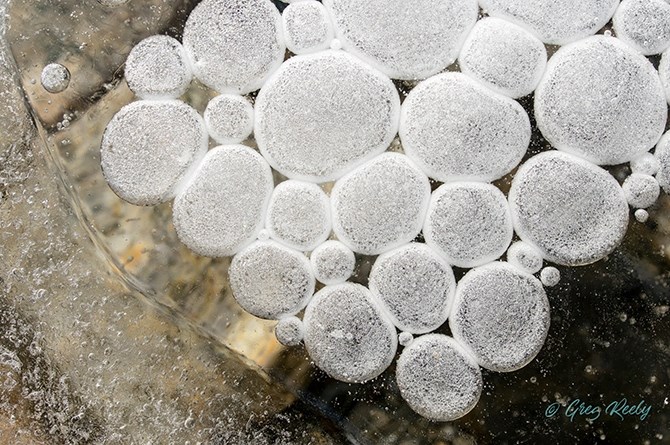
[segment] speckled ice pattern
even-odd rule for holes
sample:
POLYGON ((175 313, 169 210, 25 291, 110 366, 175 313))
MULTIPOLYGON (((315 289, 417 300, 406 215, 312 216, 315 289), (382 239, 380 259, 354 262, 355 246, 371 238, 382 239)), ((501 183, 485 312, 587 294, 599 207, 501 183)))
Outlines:
POLYGON ((296 346, 300 344, 304 337, 304 327, 302 321, 298 318, 294 316, 291 316, 280 319, 275 327, 275 335, 279 343, 285 346, 296 346))
POLYGON ((244 249, 235 256, 230 264, 229 273, 230 285, 234 298, 244 310, 255 316, 266 319, 280 319, 285 316, 295 314, 304 308, 314 293, 315 279, 309 261, 305 255, 273 241, 264 242, 257 241, 244 249))
POLYGON ((546 287, 553 287, 557 285, 560 281, 561 276, 560 271, 556 268, 552 266, 549 266, 542 269, 540 273, 540 277, 542 284, 546 287))
POLYGON ((318 367, 335 379, 346 382, 360 383, 373 379, 383 372, 391 363, 397 349, 397 335, 394 326, 384 316, 382 311, 368 289, 358 284, 346 283, 325 287, 316 293, 306 309, 303 321, 305 329, 305 346, 311 358, 318 367))
POLYGON ((353 168, 388 149, 397 131, 400 111, 400 101, 398 93, 390 79, 345 52, 328 50, 319 53, 293 57, 283 64, 261 90, 256 100, 255 137, 261 152, 276 170, 288 177, 313 182, 325 182, 337 179, 353 168))
POLYGON ((556 151, 550 151, 535 156, 522 165, 513 180, 508 199, 511 207, 516 232, 521 239, 538 248, 545 258, 562 265, 578 266, 596 262, 612 252, 620 243, 627 230, 629 211, 624 192, 615 179, 605 170, 570 154, 556 151))
POLYGON ((188 63, 186 54, 180 42, 171 37, 163 35, 155 35, 140 41, 131 51, 126 61, 125 68, 125 77, 129 87, 138 97, 145 99, 162 99, 177 98, 185 92, 192 79, 192 74, 188 63))
POLYGON ((492 371, 507 372, 516 370, 526 365, 537 355, 544 343, 550 325, 549 303, 541 282, 533 276, 503 262, 496 262, 469 271, 459 282, 449 324, 454 337, 471 352, 481 366, 492 371))
POLYGON ((607 24, 619 4, 619 0, 480 0, 480 6, 489 15, 506 19, 525 27, 530 31, 536 34, 544 43, 563 45, 594 34, 607 24))
POLYGON ((488 263, 500 257, 507 249, 513 237, 512 220, 506 198, 498 188, 490 184, 471 182, 457 182, 442 185, 432 194, 428 212, 423 229, 423 234, 428 245, 444 256, 448 263, 460 267, 472 267, 488 263))
POLYGON ((666 98, 670 105, 670 48, 663 53, 658 69, 658 72, 665 92, 666 98))
POLYGON ((613 25, 617 37, 637 51, 645 55, 660 54, 670 46, 670 4, 665 0, 623 0, 613 16, 613 25))
POLYGON ((522 159, 530 143, 531 127, 527 113, 516 101, 495 93, 464 74, 458 73, 448 73, 435 76, 421 83, 411 91, 402 106, 400 137, 406 154, 430 177, 443 182, 462 180, 492 181, 510 172, 522 159))
POLYGON ((253 107, 249 100, 242 96, 230 94, 222 94, 210 100, 204 112, 204 120, 211 138, 220 144, 234 144, 239 143, 247 139, 251 134, 253 130, 254 120, 254 112, 253 107))
POLYGON ((270 0, 202 0, 191 13, 185 25, 183 43, 192 65, 194 74, 202 83, 221 93, 234 93, 245 94, 260 88, 269 75, 278 68, 284 59, 285 51, 280 13, 270 0))
POLYGON ((661 139, 656 147, 654 155, 659 164, 658 174, 656 174, 656 178, 660 185, 666 193, 670 194, 670 132, 667 132, 661 139))
POLYGON ((183 102, 173 100, 169 101, 137 101, 123 107, 114 117, 106 128, 101 145, 101 164, 103 173, 109 185, 119 197, 135 205, 154 205, 171 200, 175 195, 176 188, 189 175, 192 168, 205 155, 208 140, 203 121, 195 110, 183 102))
POLYGON ((354 272, 356 264, 356 259, 352 250, 339 241, 333 240, 328 240, 314 249, 311 253, 310 259, 316 279, 322 283, 328 285, 343 283, 351 277, 354 272))
POLYGON ((447 319, 452 303, 456 285, 452 269, 444 259, 425 244, 411 243, 379 256, 372 267, 369 278, 369 287, 372 293, 379 301, 397 328, 410 333, 419 334, 430 332, 442 325, 447 319))
POLYGON ((649 175, 654 175, 658 172, 659 168, 659 162, 653 154, 647 152, 637 157, 630 162, 630 167, 633 173, 637 173, 649 175))
POLYGON ((339 240, 355 252, 367 255, 374 255, 383 253, 413 240, 419 233, 424 221, 430 197, 430 184, 428 179, 406 156, 396 153, 384 153, 340 179, 332 189, 331 198, 333 221, 333 229, 339 240))
POLYGON ((464 416, 476 405, 482 392, 483 382, 480 368, 465 349, 452 338, 441 334, 429 334, 417 338, 404 349, 397 362, 396 379, 401 395, 413 410, 429 419, 442 422, 454 420, 464 416))
POLYGON ((477 19, 478 7, 476 0, 413 0, 410 6, 403 0, 324 0, 324 4, 332 14, 337 36, 341 41, 344 49, 350 52, 394 79, 422 79, 437 73, 454 62, 465 38, 477 19))
POLYGON ((542 268, 543 260, 541 253, 534 247, 529 244, 522 241, 519 241, 512 244, 509 248, 506 255, 508 263, 516 267, 520 270, 532 274, 538 272, 542 268))
POLYGON ((601 36, 594 36, 563 47, 554 54, 548 64, 547 70, 535 93, 535 113, 538 127, 546 139, 557 149, 572 153, 599 165, 612 165, 627 162, 652 148, 658 141, 665 127, 668 110, 662 86, 657 72, 649 61, 616 38, 601 36))
POLYGON ((478 21, 466 40, 461 51, 458 61, 462 72, 467 74, 498 93, 514 98, 518 98, 532 93, 538 84, 545 70, 547 61, 547 54, 544 44, 535 36, 523 28, 503 19, 489 17, 478 21))
POLYGON ((660 195, 660 186, 658 182, 653 176, 639 173, 633 173, 628 177, 627 177, 622 186, 628 204, 632 207, 638 209, 644 209, 653 205, 660 195))
POLYGON ((267 212, 266 227, 272 238, 292 248, 303 251, 310 251, 318 246, 328 238, 331 228, 330 201, 325 192, 316 184, 292 180, 288 180, 278 185, 273 192, 267 212))
POLYGON ((253 149, 240 145, 217 147, 209 151, 191 180, 176 197, 173 207, 173 221, 180 240, 193 251, 203 256, 216 257, 231 256, 256 239, 263 226, 267 207, 274 186, 271 169, 265 160, 253 149))
POLYGON ((284 34, 287 48, 292 52, 296 54, 303 54, 328 49, 334 36, 334 30, 327 11, 321 2, 313 0, 306 0, 299 2, 295 2, 287 7, 282 14, 284 34))
POLYGON ((64 65, 57 63, 50 63, 43 68, 40 78, 43 88, 49 92, 54 94, 62 92, 68 88, 70 81, 70 72, 64 65))

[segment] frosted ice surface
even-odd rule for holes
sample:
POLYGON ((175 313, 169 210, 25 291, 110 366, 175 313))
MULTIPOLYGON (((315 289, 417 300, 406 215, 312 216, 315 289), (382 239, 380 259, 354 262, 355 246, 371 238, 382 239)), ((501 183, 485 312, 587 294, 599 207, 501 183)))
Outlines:
POLYGON ((296 346, 300 344, 304 337, 304 329, 302 321, 298 318, 294 316, 286 317, 279 320, 275 328, 275 335, 280 344, 286 346, 296 346))
POLYGON ((637 157, 630 162, 631 170, 635 173, 650 175, 654 175, 658 172, 659 166, 658 160, 654 156, 653 154, 647 152, 637 157))
POLYGON ((400 246, 413 240, 419 233, 423 224, 430 197, 430 184, 428 178, 403 155, 396 153, 384 153, 376 158, 345 176, 336 183, 331 192, 331 201, 333 220, 333 229, 339 240, 356 252, 368 255, 376 255, 400 246))
POLYGON ((432 178, 443 182, 459 180, 477 180, 490 181, 500 178, 513 169, 522 159, 530 142, 531 128, 528 116, 523 108, 514 100, 497 94, 462 73, 448 73, 432 77, 414 88, 403 103, 400 128, 400 136, 406 154, 432 178))
POLYGON ((670 4, 665 0, 623 0, 613 16, 614 29, 618 38, 629 45, 637 51, 645 55, 660 54, 670 46, 670 4))
POLYGON ((266 221, 266 227, 270 233, 271 237, 292 248, 303 251, 310 251, 326 240, 330 234, 331 228, 330 201, 328 197, 318 185, 292 180, 288 180, 278 185, 274 191, 268 209, 266 221))
POLYGON ((634 208, 644 209, 653 205, 660 195, 660 186, 656 179, 652 176, 645 174, 633 173, 625 180, 622 186, 626 199, 629 205, 634 208))
POLYGON ((634 214, 635 217, 637 221, 641 223, 645 223, 648 219, 649 218, 649 214, 647 210, 643 209, 637 209, 634 214))
POLYGON ((670 194, 670 131, 662 137, 657 146, 654 154, 659 164, 659 169, 656 178, 660 185, 666 193, 670 194))
POLYGON ((171 101, 137 101, 125 106, 115 115, 106 128, 101 145, 101 163, 104 176, 112 189, 121 198, 135 205, 153 205, 168 201, 174 197, 176 187, 187 175, 192 167, 204 156, 207 149, 208 138, 202 119, 194 109, 182 102, 171 99, 171 101))
POLYGON ((450 327, 455 339, 465 345, 473 354, 480 365, 487 369, 500 372, 514 371, 528 364, 537 354, 544 343, 550 324, 549 304, 542 283, 532 275, 521 271, 506 263, 496 262, 471 270, 459 281, 453 308, 450 317, 450 327))
POLYGON ((532 274, 538 272, 542 268, 543 260, 541 253, 534 247, 529 244, 522 241, 512 243, 507 252, 507 262, 525 272, 532 274))
POLYGON ((550 151, 535 156, 520 167, 512 183, 508 199, 511 206, 515 229, 521 239, 538 248, 546 258, 559 264, 576 266, 593 263, 606 256, 619 245, 627 229, 629 210, 623 191, 616 180, 605 170, 570 154, 554 151, 550 151))
POLYGON ((270 167, 260 155, 249 147, 234 145, 217 147, 208 152, 192 179, 176 197, 173 207, 173 221, 180 240, 193 251, 201 255, 212 257, 231 256, 256 239, 263 226, 267 207, 273 188, 273 179, 270 167))
POLYGON ((252 104, 243 96, 228 94, 222 94, 210 100, 204 113, 204 119, 210 135, 214 140, 220 144, 233 144, 242 142, 249 137, 253 130, 254 118, 254 112, 252 104))
POLYGON ((189 16, 184 29, 183 45, 191 59, 194 75, 206 85, 221 93, 238 93, 243 94, 259 89, 267 78, 284 61, 285 49, 282 34, 281 15, 270 0, 202 0, 189 16))
POLYGON ((404 347, 408 346, 413 342, 414 338, 413 334, 412 334, 408 332, 401 332, 398 337, 398 343, 404 347))
POLYGON ((466 415, 477 403, 481 394, 483 383, 480 368, 459 343, 452 338, 439 334, 430 334, 419 337, 404 349, 397 362, 396 379, 402 397, 414 411, 427 418, 437 421, 451 421, 466 415))
POLYGON ((171 37, 163 35, 155 35, 140 41, 131 51, 126 61, 125 68, 125 75, 129 88, 139 97, 145 99, 168 98, 175 98, 181 96, 186 90, 192 79, 192 74, 188 64, 186 54, 180 42, 171 37))
POLYGON ((329 51, 294 57, 288 60, 271 78, 261 90, 255 103, 256 111, 255 136, 260 150, 273 167, 288 177, 313 182, 323 182, 335 180, 353 168, 387 149, 397 132, 400 111, 400 100, 396 88, 388 78, 345 52, 329 51))
POLYGON ((458 60, 462 72, 468 74, 496 92, 515 98, 525 96, 533 92, 540 80, 546 67, 547 59, 547 53, 544 44, 532 34, 523 28, 503 19, 489 17, 478 21, 464 43, 458 60))
POLYGON ((264 242, 258 241, 245 248, 234 257, 230 265, 229 272, 230 285, 234 297, 244 310, 258 317, 266 319, 280 319, 285 316, 295 314, 304 308, 314 293, 315 279, 308 259, 301 253, 283 246, 275 241, 264 242))
POLYGON ((312 0, 295 2, 287 7, 282 14, 284 30, 284 34, 287 48, 295 54, 303 54, 323 50, 329 48, 331 42, 334 37, 334 31, 327 11, 324 6, 320 2, 312 0))
POLYGON ((345 283, 337 285, 325 287, 315 295, 307 307, 304 317, 305 336, 304 340, 307 351, 316 365, 332 377, 345 382, 361 383, 376 377, 390 365, 397 348, 397 333, 391 322, 385 319, 381 310, 368 289, 358 284, 345 283))
POLYGON ((320 245, 313 250, 310 256, 311 263, 317 280, 324 284, 329 285, 341 283, 347 280, 353 274, 356 263, 356 259, 352 250, 339 241, 329 240, 320 245))
POLYGON ((512 220, 506 198, 498 188, 489 184, 468 182, 443 184, 433 193, 423 230, 426 243, 444 256, 449 263, 458 267, 473 267, 490 262, 500 257, 506 250, 512 239, 513 233, 512 220))
POLYGON ((597 164, 612 165, 629 161, 652 148, 658 141, 665 127, 668 109, 657 72, 649 61, 614 37, 594 36, 561 48, 549 61, 547 71, 535 92, 535 113, 538 127, 549 142, 558 149, 575 154, 597 164))
POLYGON ((549 266, 542 269, 540 273, 540 278, 543 285, 547 287, 552 287, 557 285, 560 281, 560 271, 556 268, 552 266, 549 266))
POLYGON ((663 85, 668 103, 670 104, 670 48, 664 52, 660 62, 658 70, 661 80, 662 85, 663 85))
POLYGON ((492 16, 504 18, 523 26, 538 35, 540 39, 546 43, 562 45, 596 33, 600 29, 609 21, 619 4, 619 0, 480 0, 480 5, 485 12, 492 16))
POLYGON ((466 35, 475 23, 478 15, 477 0, 413 0, 409 6, 405 0, 324 0, 324 4, 329 10, 335 24, 336 33, 346 50, 393 78, 402 79, 422 79, 437 73, 455 61, 466 35))
POLYGON ((453 273, 449 264, 429 247, 424 244, 411 243, 379 256, 372 267, 369 278, 369 289, 380 302, 396 327, 406 332, 419 334, 429 332, 439 327, 446 321, 452 303, 456 285, 453 273))
POLYGON ((70 71, 64 66, 57 63, 50 63, 44 67, 41 73, 41 83, 45 90, 51 93, 59 93, 65 90, 69 86, 70 80, 70 71))

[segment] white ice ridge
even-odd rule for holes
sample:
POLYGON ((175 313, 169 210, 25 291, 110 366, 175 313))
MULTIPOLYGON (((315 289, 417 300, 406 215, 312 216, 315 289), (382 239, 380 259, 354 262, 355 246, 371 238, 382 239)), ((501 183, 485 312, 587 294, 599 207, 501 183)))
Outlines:
POLYGON ((216 257, 231 256, 255 240, 263 226, 267 207, 273 188, 273 179, 271 169, 265 160, 256 152, 248 147, 239 145, 217 147, 209 151, 190 181, 178 194, 173 204, 173 220, 177 234, 182 242, 193 251, 203 256, 216 257))
POLYGON ((492 181, 510 172, 522 159, 530 142, 531 126, 526 112, 516 101, 495 93, 464 74, 458 73, 448 73, 435 76, 418 84, 409 94, 403 104, 400 127, 400 137, 406 154, 430 177, 443 182, 462 180, 492 181))
POLYGON ((405 0, 324 0, 324 4, 329 10, 334 21, 337 36, 343 44, 343 48, 392 78, 412 80, 425 78, 437 73, 455 61, 466 35, 477 20, 478 8, 476 0, 413 0, 410 6, 405 0))
POLYGON ((661 81, 665 92, 666 98, 670 105, 670 48, 664 52, 660 62, 658 70, 661 81))
POLYGON ((310 357, 318 367, 334 378, 346 382, 359 383, 375 378, 390 365, 397 348, 397 336, 395 328, 385 317, 381 309, 368 289, 358 284, 346 283, 325 287, 314 295, 305 312, 303 320, 305 331, 304 342, 310 357))
POLYGON ((199 114, 187 104, 176 100, 168 101, 137 101, 123 107, 114 117, 108 125, 103 136, 101 148, 101 162, 103 173, 109 185, 119 197, 135 205, 154 205, 171 200, 175 195, 176 188, 188 175, 191 168, 206 154, 208 139, 204 124, 199 114))
POLYGON ((637 51, 645 55, 660 54, 670 46, 670 3, 665 0, 623 0, 613 16, 613 23, 617 38, 628 44, 637 51))
POLYGON ((430 334, 419 337, 410 343, 403 351, 397 362, 396 379, 401 395, 411 408, 421 415, 432 420, 441 422, 454 420, 463 416, 473 409, 480 397, 483 384, 480 368, 463 346, 450 337, 438 334, 430 334))
POLYGON ((515 230, 521 239, 539 249, 544 257, 558 264, 574 266, 589 264, 602 259, 618 246, 627 231, 629 212, 624 192, 615 179, 605 170, 570 154, 556 151, 549 151, 535 156, 521 166, 513 179, 508 199, 511 207, 515 230))
POLYGON ((487 369, 500 372, 510 372, 523 367, 535 358, 544 343, 550 324, 549 304, 542 283, 531 275, 503 262, 496 262, 469 271, 459 282, 449 324, 455 339, 465 346, 473 355, 481 366, 487 369))
POLYGON ((258 94, 255 105, 256 109, 255 137, 261 152, 276 170, 288 177, 313 182, 325 182, 335 180, 358 165, 385 151, 389 146, 397 132, 400 110, 400 100, 397 90, 390 79, 345 52, 331 50, 291 58, 271 77, 258 94))
POLYGON ((534 33, 544 42, 550 44, 564 45, 594 34, 600 29, 607 24, 619 4, 619 0, 480 0, 479 2, 484 12, 492 16, 503 18, 525 27, 530 31, 534 33))
POLYGON ((333 240, 329 240, 315 248, 311 253, 310 260, 316 279, 322 283, 328 285, 338 284, 346 281, 351 277, 354 272, 356 264, 356 259, 352 250, 339 241, 333 240))
POLYGON ((657 146, 654 155, 658 162, 659 166, 656 178, 660 185, 666 193, 670 194, 670 131, 662 137, 657 146))
POLYGON ((428 212, 423 229, 425 240, 428 245, 444 256, 449 264, 464 268, 482 265, 497 259, 505 252, 513 237, 512 219, 507 201, 502 192, 493 185, 473 182, 456 182, 442 185, 432 194, 428 212))
POLYGON ((486 86, 501 94, 514 98, 525 96, 533 92, 538 84, 545 70, 547 61, 547 54, 544 44, 535 36, 523 28, 503 19, 489 17, 478 21, 468 36, 463 46, 458 60, 461 71, 481 82, 486 86))
POLYGON ((419 334, 433 331, 445 322, 451 308, 456 285, 452 269, 446 261, 425 244, 411 243, 379 256, 372 267, 369 278, 369 287, 372 293, 381 303, 392 321, 398 329, 411 333, 419 334))
POLYGON ((322 3, 314 0, 304 0, 306 1, 295 2, 287 7, 282 14, 284 34, 287 48, 292 52, 296 54, 304 54, 328 49, 334 37, 334 33, 333 26, 326 10, 322 3))
POLYGON ((252 104, 243 96, 228 94, 222 94, 210 100, 204 112, 204 120, 211 138, 220 144, 237 144, 247 139, 251 134, 253 130, 254 120, 254 112, 252 104))
POLYGON ((234 297, 241 307, 251 314, 264 319, 278 319, 295 314, 304 308, 314 293, 315 279, 308 259, 301 253, 283 246, 277 242, 271 241, 266 242, 258 241, 245 248, 233 258, 229 270, 230 285, 234 297))
POLYGON ((333 229, 339 240, 356 252, 368 255, 376 255, 400 246, 411 241, 419 234, 424 221, 430 197, 430 184, 428 179, 406 156, 396 153, 384 153, 337 181, 331 192, 331 201, 333 220, 333 229))
POLYGON ((658 141, 665 127, 668 110, 661 83, 657 72, 649 61, 616 38, 601 36, 594 36, 564 47, 557 51, 550 60, 546 72, 535 93, 535 113, 538 127, 544 136, 554 147, 580 156, 596 164, 611 165, 627 162, 651 149, 658 141))
POLYGON ((281 16, 270 0, 202 0, 191 13, 184 28, 183 44, 191 61, 195 76, 206 85, 221 93, 236 93, 243 94, 259 89, 270 74, 280 66, 284 59, 285 49, 282 29, 281 16))
POLYGON ((126 61, 125 70, 125 77, 129 87, 138 97, 145 99, 164 99, 177 98, 185 92, 192 79, 192 75, 184 49, 179 41, 171 37, 163 35, 155 35, 140 41, 131 51, 126 61))

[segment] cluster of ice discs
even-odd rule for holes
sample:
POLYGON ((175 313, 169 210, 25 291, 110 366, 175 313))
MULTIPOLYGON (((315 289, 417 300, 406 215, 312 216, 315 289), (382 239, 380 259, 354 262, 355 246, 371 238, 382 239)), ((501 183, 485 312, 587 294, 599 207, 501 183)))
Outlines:
POLYGON ((670 52, 665 53, 658 72, 644 55, 661 53, 670 46, 670 6, 663 0, 472 0, 415 0, 410 7, 403 0, 292 0, 281 15, 269 0, 204 0, 190 13, 181 42, 165 36, 152 36, 136 45, 125 64, 128 85, 140 99, 121 109, 111 121, 102 140, 102 170, 112 189, 122 198, 138 206, 173 201, 174 226, 181 241, 198 254, 214 257, 234 256, 228 273, 235 298, 246 311, 260 318, 278 320, 275 337, 288 347, 303 343, 314 363, 332 377, 347 382, 363 382, 377 377, 391 364, 399 344, 403 347, 395 372, 400 393, 415 412, 442 422, 463 416, 475 406, 483 389, 480 367, 505 373, 523 367, 539 353, 549 329, 549 305, 544 288, 559 284, 560 271, 545 261, 564 266, 586 265, 604 258, 618 246, 626 232, 631 206, 638 221, 644 221, 661 188, 670 193, 670 133, 663 136, 670 97, 670 52), (517 99, 535 91, 534 115, 541 132, 555 149, 533 156, 516 171, 508 196, 491 184, 519 167, 530 143, 532 123, 517 99), (209 105, 203 117, 179 99, 193 77, 220 93, 209 105), (356 270, 357 255, 376 255, 366 287, 347 281, 356 270), (603 166, 630 162, 632 173, 621 186, 603 166), (402 102, 392 79, 420 81, 402 102), (613 17, 617 37, 593 35, 613 17), (548 61, 545 44, 564 45, 548 61), (471 268, 457 284, 452 267, 471 268), (431 333, 448 322, 453 336, 431 333), (387 152, 397 135, 402 151, 387 152), (272 169, 289 179, 275 185, 272 169), (461 72, 443 72, 458 59, 461 72), (260 89, 254 104, 242 95, 260 89), (209 137, 221 145, 207 151, 209 137), (479 5, 487 14, 478 21, 479 5), (414 242, 422 232, 425 242, 414 242))

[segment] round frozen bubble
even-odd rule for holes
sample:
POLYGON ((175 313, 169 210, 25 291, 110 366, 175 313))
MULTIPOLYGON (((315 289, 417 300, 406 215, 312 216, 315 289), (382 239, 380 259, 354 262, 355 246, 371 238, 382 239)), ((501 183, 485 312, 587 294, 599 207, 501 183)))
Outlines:
POLYGON ((531 138, 531 126, 527 113, 516 101, 495 93, 464 74, 458 73, 448 73, 435 76, 421 83, 412 90, 404 102, 402 108, 400 128, 400 137, 406 154, 430 177, 443 182, 462 180, 473 180, 490 181, 500 178, 516 167, 526 152, 531 138))
POLYGON ((320 245, 313 250, 310 256, 312 267, 317 280, 324 284, 329 285, 338 284, 344 282, 351 277, 355 269, 356 263, 356 259, 352 250, 339 241, 329 240, 320 245))
POLYGON ((333 286, 328 286, 316 293, 306 309, 303 321, 305 329, 305 346, 311 358, 318 367, 337 380, 354 383, 361 383, 377 377, 391 364, 397 349, 397 336, 395 328, 384 316, 368 289, 358 284, 346 283, 333 286))
POLYGON ((303 1, 291 4, 282 12, 285 39, 287 48, 295 54, 303 54, 328 49, 334 36, 334 31, 327 11, 323 4, 317 1, 312 0, 308 1, 303 1))
POLYGON ((44 89, 51 93, 59 93, 68 88, 70 81, 70 71, 64 66, 57 63, 50 63, 44 67, 41 73, 41 83, 44 89))
POLYGON ((637 173, 633 173, 625 180, 622 186, 627 201, 630 207, 644 209, 654 204, 660 195, 660 186, 658 182, 653 176, 637 173))
POLYGON ((398 341, 401 346, 406 347, 410 345, 413 342, 414 338, 413 334, 412 334, 408 332, 401 332, 398 337, 398 341))
POLYGON ((190 181, 177 196, 173 205, 173 221, 180 240, 193 251, 203 256, 216 257, 231 256, 256 239, 262 229, 267 207, 273 188, 273 179, 270 167, 260 155, 249 147, 238 145, 217 147, 209 151, 190 181))
POLYGON ((209 134, 214 140, 220 144, 233 144, 242 142, 249 137, 253 130, 254 118, 254 112, 252 104, 243 96, 228 94, 222 94, 210 100, 204 113, 204 118, 209 134))
POLYGON ((453 308, 450 317, 450 327, 455 339, 465 346, 473 355, 481 366, 492 371, 507 372, 519 369, 534 359, 543 345, 549 328, 550 320, 549 303, 541 282, 533 276, 503 262, 496 262, 471 270, 459 281, 453 308))
POLYGON ((667 132, 661 139, 657 145, 654 155, 658 162, 659 167, 656 178, 660 185, 666 193, 670 194, 670 132, 667 132))
POLYGON ((633 173, 637 173, 649 175, 655 175, 659 169, 659 165, 658 161, 653 154, 647 152, 637 157, 630 162, 630 167, 633 173))
POLYGON ((304 329, 302 321, 298 318, 294 316, 286 317, 279 320, 275 328, 275 335, 280 344, 286 346, 296 346, 300 344, 304 337, 304 329))
POLYGON ((108 125, 103 136, 101 147, 101 165, 104 176, 113 191, 124 200, 136 205, 154 205, 171 200, 175 195, 177 186, 187 178, 196 164, 206 153, 208 140, 203 121, 197 111, 180 101, 137 101, 123 107, 113 118, 108 125))
POLYGON ((469 268, 490 262, 500 257, 507 249, 513 237, 512 220, 506 198, 498 188, 489 184, 469 182, 443 184, 432 195, 427 216, 423 229, 424 236, 427 244, 445 257, 448 263, 458 267, 469 268))
POLYGON ((427 333, 441 326, 447 319, 452 303, 456 285, 452 270, 448 263, 430 248, 424 244, 411 243, 379 256, 372 267, 369 278, 369 289, 380 302, 392 321, 400 330, 417 334, 427 333))
POLYGON ((404 0, 368 0, 364 2, 357 0, 324 0, 324 4, 330 12, 335 24, 336 34, 343 44, 343 48, 392 78, 409 80, 425 78, 437 73, 454 62, 465 38, 477 19, 478 7, 476 0, 414 0, 409 8, 404 0))
POLYGON ((540 278, 543 285, 547 287, 553 287, 557 285, 560 281, 561 277, 560 272, 557 268, 550 266, 542 269, 540 274, 540 278))
POLYGON ((534 247, 529 244, 522 241, 512 243, 507 252, 507 262, 522 271, 532 274, 538 272, 542 268, 543 260, 541 253, 534 247))
POLYGON ((637 51, 645 55, 652 55, 661 53, 670 46, 670 4, 665 0, 623 0, 613 16, 613 25, 617 37, 637 51))
POLYGON ((441 334, 430 334, 419 337, 404 349, 397 362, 396 379, 401 395, 411 408, 419 414, 434 421, 451 421, 464 416, 475 407, 481 395, 483 383, 481 372, 478 365, 464 348, 452 338, 441 334))
POLYGON ((523 28, 503 19, 489 17, 478 21, 466 40, 462 49, 458 60, 462 72, 469 75, 495 91, 501 94, 514 98, 525 96, 533 92, 540 80, 546 67, 547 59, 547 53, 544 44, 532 34, 523 28))
POLYGON ((265 242, 258 241, 245 248, 234 257, 230 265, 229 272, 230 285, 234 298, 244 310, 255 316, 266 319, 280 319, 285 316, 295 314, 304 308, 314 293, 315 279, 308 259, 301 253, 283 246, 273 241, 265 242))
POLYGON ((649 214, 647 210, 643 209, 637 209, 634 213, 634 215, 637 221, 641 223, 646 223, 649 218, 649 214))
POLYGON ((649 61, 614 37, 594 36, 561 48, 549 61, 547 71, 535 92, 535 113, 538 127, 547 140, 557 149, 575 154, 596 164, 611 165, 627 162, 652 148, 658 141, 665 127, 668 109, 657 72, 649 61))
POLYGON ((163 35, 155 35, 140 41, 131 51, 126 61, 125 70, 125 75, 129 88, 139 97, 145 99, 168 98, 177 98, 185 92, 192 79, 192 75, 185 52, 180 42, 171 37, 163 35))
POLYGON ((282 36, 281 16, 274 4, 269 0, 202 0, 191 13, 185 25, 183 41, 184 47, 191 61, 195 76, 206 85, 219 92, 244 94, 259 89, 270 74, 278 68, 284 60, 285 48, 282 36))
POLYGON ((318 185, 292 180, 288 180, 278 185, 273 192, 267 212, 266 227, 272 238, 292 248, 303 251, 309 251, 315 248, 327 239, 331 230, 330 202, 328 197, 318 185))
POLYGON ((520 167, 512 183, 508 198, 512 211, 515 229, 521 239, 539 249, 544 257, 558 264, 574 266, 588 264, 598 261, 614 250, 620 243, 627 230, 629 211, 624 192, 615 179, 605 170, 570 154, 554 151, 550 151, 535 156, 520 167))
POLYGON ((670 48, 664 52, 662 57, 658 68, 658 72, 660 76, 661 82, 665 91, 667 101, 670 105, 670 48))
POLYGON ((356 252, 367 255, 380 254, 412 241, 419 233, 423 224, 430 197, 430 184, 428 178, 403 155, 396 153, 384 153, 340 179, 332 189, 331 198, 334 231, 340 241, 356 252))
POLYGON ((619 0, 480 0, 480 5, 487 14, 509 20, 526 28, 538 36, 544 43, 562 45, 575 41, 594 34, 607 24, 619 4, 619 0))
POLYGON ((275 169, 288 177, 313 182, 325 182, 337 179, 353 168, 387 149, 397 132, 400 110, 400 101, 397 90, 390 79, 344 52, 328 51, 294 57, 285 62, 261 90, 256 100, 255 137, 261 152, 275 169))

